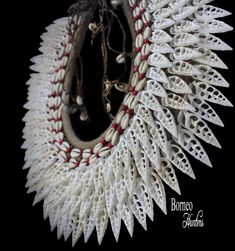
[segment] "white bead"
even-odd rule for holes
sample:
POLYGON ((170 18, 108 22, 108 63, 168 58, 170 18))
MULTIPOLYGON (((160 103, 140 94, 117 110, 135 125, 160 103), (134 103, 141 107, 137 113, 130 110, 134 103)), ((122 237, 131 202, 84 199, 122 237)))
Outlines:
POLYGON ((117 144, 119 140, 120 136, 118 132, 119 131, 115 131, 112 137, 111 142, 111 143, 113 146, 117 144))

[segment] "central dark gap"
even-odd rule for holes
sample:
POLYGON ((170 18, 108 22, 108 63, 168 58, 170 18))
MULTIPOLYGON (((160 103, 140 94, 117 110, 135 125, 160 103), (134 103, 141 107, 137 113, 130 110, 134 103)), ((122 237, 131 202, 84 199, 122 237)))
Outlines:
MULTIPOLYGON (((109 115, 106 111, 106 107, 105 105, 106 101, 103 96, 103 73, 104 67, 101 46, 102 37, 100 33, 97 35, 91 45, 92 33, 89 29, 86 34, 85 40, 80 54, 82 59, 83 69, 82 89, 84 105, 88 115, 88 119, 84 121, 80 120, 80 111, 78 106, 74 113, 70 113, 71 123, 74 131, 78 138, 83 141, 90 141, 100 136, 109 126, 112 120, 112 117, 115 116, 123 100, 125 93, 117 90, 113 86, 111 93, 108 98, 111 103, 111 111, 109 115)), ((131 57, 127 58, 126 71, 125 70, 125 64, 117 64, 116 59, 118 55, 108 49, 108 79, 111 81, 120 78, 119 81, 128 83, 131 69, 131 57)), ((122 52, 123 42, 123 35, 118 23, 114 18, 110 35, 110 44, 114 50, 122 52)), ((127 38, 126 43, 126 52, 132 52, 132 39, 130 30, 125 16, 120 8, 119 10, 115 11, 124 27, 127 38)), ((77 96, 77 79, 74 77, 71 90, 72 100, 71 106, 76 106, 74 101, 77 96)), ((81 81, 81 68, 79 60, 77 58, 77 69, 79 78, 81 81)), ((99 23, 99 12, 97 9, 93 22, 99 23)), ((108 25, 108 20, 104 17, 104 24, 108 25)), ((107 37, 107 31, 106 33, 106 39, 107 37)))

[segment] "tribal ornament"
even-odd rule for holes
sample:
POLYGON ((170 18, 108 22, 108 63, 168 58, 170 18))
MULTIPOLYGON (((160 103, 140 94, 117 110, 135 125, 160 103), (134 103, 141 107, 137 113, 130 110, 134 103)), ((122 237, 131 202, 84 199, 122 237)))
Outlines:
MULTIPOLYGON (((211 0, 119 0, 85 1, 79 0, 71 7, 69 16, 55 21, 48 27, 43 35, 40 50, 42 54, 33 58, 31 69, 35 72, 27 83, 29 87, 28 98, 25 108, 29 110, 24 118, 25 124, 24 132, 25 168, 29 168, 26 186, 29 192, 36 192, 34 204, 43 200, 44 219, 49 218, 52 230, 57 227, 58 238, 64 237, 66 241, 72 235, 73 246, 84 233, 85 243, 96 228, 98 242, 101 243, 109 220, 116 240, 118 241, 122 219, 132 237, 135 217, 146 230, 146 215, 153 221, 153 200, 166 215, 166 197, 164 187, 165 183, 179 194, 180 190, 174 168, 178 169, 190 177, 195 178, 187 153, 210 167, 212 163, 200 142, 201 140, 220 148, 220 144, 206 122, 222 126, 222 121, 209 103, 214 103, 225 106, 233 106, 219 89, 223 87, 229 87, 228 83, 215 68, 228 69, 214 51, 231 51, 231 47, 213 34, 231 31, 232 27, 217 19, 232 14, 227 11, 210 5, 211 0), (130 75, 127 83, 112 82, 105 76, 102 83, 102 94, 104 109, 110 118, 110 123, 97 137, 84 141, 77 134, 70 116, 74 103, 78 112, 79 123, 86 123, 90 118, 83 93, 86 83, 82 84, 82 76, 77 77, 77 91, 74 98, 71 93, 73 80, 78 62, 85 39, 85 33, 92 33, 93 38, 100 33, 105 37, 107 30, 104 24, 104 14, 116 17, 116 12, 121 10, 124 14, 132 35, 132 52, 128 53, 125 48, 116 57, 116 64, 125 64, 129 59, 131 63, 130 75), (124 98, 116 114, 111 114, 112 102, 107 94, 114 88, 124 93, 124 98), (100 17, 99 23, 93 22, 97 9, 100 17), (71 100, 75 100, 72 106, 71 100)), ((102 46, 103 55, 106 51, 106 42, 102 46)))

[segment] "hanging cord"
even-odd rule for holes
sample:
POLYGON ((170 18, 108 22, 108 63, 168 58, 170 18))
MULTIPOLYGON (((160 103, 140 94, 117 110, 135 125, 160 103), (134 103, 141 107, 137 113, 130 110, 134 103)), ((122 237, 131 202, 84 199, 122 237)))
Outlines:
MULTIPOLYGON (((109 96, 114 86, 120 91, 126 91, 125 86, 129 85, 120 81, 126 74, 127 70, 127 66, 126 57, 132 57, 132 53, 127 53, 126 50, 127 35, 126 34, 125 29, 120 19, 112 7, 108 4, 107 0, 99 0, 95 3, 99 5, 99 24, 93 23, 96 27, 92 32, 91 45, 93 45, 94 41, 99 33, 101 33, 101 49, 103 61, 103 96, 106 101, 110 104, 109 96), (110 80, 108 74, 108 52, 109 50, 118 55, 122 55, 124 58, 123 66, 124 64, 124 69, 118 78, 114 80, 110 80), (122 36, 122 52, 119 51, 112 48, 110 41, 111 34, 112 28, 112 24, 116 21, 121 30, 122 36)), ((84 70, 83 61, 79 51, 74 55, 74 60, 73 60, 71 60, 68 69, 72 69, 74 66, 74 61, 75 59, 77 61, 76 65, 79 64, 80 70, 80 74, 78 74, 78 69, 75 68, 74 73, 74 77, 76 80, 77 91, 76 92, 76 97, 73 97, 72 93, 65 93, 70 96, 70 100, 73 102, 72 106, 75 107, 81 111, 83 110, 83 104, 78 105, 76 98, 80 96, 83 101, 83 92, 84 70)), ((75 16, 83 16, 85 12, 89 12, 89 10, 94 4, 94 0, 77 0, 77 2, 70 7, 68 11, 71 17, 71 21, 75 16)), ((77 39, 74 37, 77 32, 72 32, 71 23, 69 26, 71 36, 73 43, 75 43, 77 39)), ((74 49, 78 46, 74 44, 74 49)))

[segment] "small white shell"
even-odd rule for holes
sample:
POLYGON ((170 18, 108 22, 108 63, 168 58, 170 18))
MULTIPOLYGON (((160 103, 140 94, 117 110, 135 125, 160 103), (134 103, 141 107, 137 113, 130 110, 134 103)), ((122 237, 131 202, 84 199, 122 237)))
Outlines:
POLYGON ((133 97, 132 93, 128 93, 124 99, 123 103, 124 105, 129 106, 133 100, 134 99, 134 95, 133 97))
POLYGON ((143 21, 140 19, 138 19, 135 23, 135 30, 137 31, 141 31, 143 27, 143 21))
POLYGON ((131 86, 134 87, 138 84, 139 80, 139 76, 138 78, 139 75, 137 71, 135 74, 134 72, 131 82, 131 86))
POLYGON ((145 10, 147 7, 147 0, 142 0, 141 2, 140 0, 139 6, 141 11, 145 10))
POLYGON ((106 112, 110 113, 112 109, 111 105, 112 104, 108 103, 106 105, 106 112))
POLYGON ((89 161, 90 164, 94 163, 98 158, 97 158, 96 154, 94 154, 90 156, 89 161))
POLYGON ((111 143, 113 146, 117 144, 119 140, 120 136, 119 132, 117 131, 115 131, 112 137, 111 142, 111 143))
POLYGON ((91 152, 90 149, 85 149, 82 153, 82 158, 85 159, 89 158, 91 156, 91 152))
POLYGON ((60 69, 56 74, 56 78, 59 80, 63 80, 65 76, 66 72, 65 69, 60 69))
POLYGON ((148 24, 151 20, 151 16, 148 12, 144 12, 143 17, 142 15, 142 20, 144 24, 148 24))
POLYGON ((133 11, 133 16, 134 18, 138 18, 140 16, 141 12, 139 7, 136 7, 133 11))
POLYGON ((134 66, 139 66, 141 62, 141 54, 142 53, 138 52, 135 58, 134 62, 134 66))
POLYGON ((65 152, 67 152, 70 147, 69 143, 65 141, 61 144, 60 145, 60 149, 65 152))
POLYGON ((63 126, 62 121, 59 121, 55 122, 55 130, 57 131, 61 131, 61 130, 63 126))
POLYGON ((71 51, 73 47, 73 44, 69 43, 68 43, 65 50, 66 54, 69 54, 71 51))
POLYGON ((66 56, 62 58, 61 62, 61 66, 65 66, 64 67, 66 66, 68 61, 68 57, 66 56))
POLYGON ((123 64, 125 62, 125 58, 123 54, 119 54, 116 58, 116 62, 119 64, 123 64))
POLYGON ((116 7, 122 3, 122 0, 111 0, 111 3, 113 7, 116 7))
POLYGON ((119 111, 116 117, 115 123, 118 124, 120 124, 123 117, 124 117, 125 113, 124 111, 120 111, 120 113, 119 111))
POLYGON ((64 138, 64 133, 60 132, 55 135, 55 140, 59 142, 61 142, 64 138))
POLYGON ((143 35, 142 34, 138 34, 136 38, 136 40, 135 44, 136 48, 141 48, 143 44, 144 40, 143 35))
POLYGON ((78 149, 74 148, 74 150, 73 148, 70 154, 71 157, 73 158, 77 158, 81 155, 81 151, 78 149))
POLYGON ((148 26, 147 26, 144 31, 143 34, 144 39, 149 39, 150 35, 151 37, 152 32, 151 28, 148 26))
POLYGON ((125 114, 125 115, 122 120, 121 123, 121 127, 122 129, 126 129, 127 128, 129 124, 130 116, 129 114, 125 114))
POLYGON ((87 159, 82 159, 80 163, 79 167, 83 167, 87 166, 87 159))
POLYGON ((83 105, 83 101, 82 97, 78 95, 76 99, 76 101, 79 106, 83 105))
POLYGON ((149 55, 150 51, 150 45, 147 43, 143 45, 141 51, 141 55, 145 56, 149 55))
POLYGON ((133 109, 136 105, 138 102, 138 100, 136 96, 135 95, 132 101, 128 107, 129 109, 133 109))
POLYGON ((95 154, 99 152, 99 151, 102 147, 102 145, 103 144, 99 143, 94 147, 93 151, 95 154))
POLYGON ((110 128, 105 135, 105 140, 106 142, 110 142, 115 131, 115 129, 114 128, 110 128))
POLYGON ((135 91, 139 91, 143 89, 146 84, 146 78, 145 78, 140 81, 139 82, 137 85, 135 89, 137 90, 135 91))
POLYGON ((105 158, 103 157, 107 157, 110 152, 110 151, 109 147, 102 147, 99 151, 99 153, 98 151, 99 156, 105 158))
POLYGON ((135 4, 136 4, 137 0, 129 0, 129 3, 132 8, 135 4))
POLYGON ((65 152, 63 151, 61 151, 58 153, 60 157, 64 160, 68 159, 67 158, 67 156, 65 152))
POLYGON ((145 61, 142 61, 139 67, 139 73, 141 74, 145 74, 148 68, 148 64, 147 60, 143 60, 145 61))

